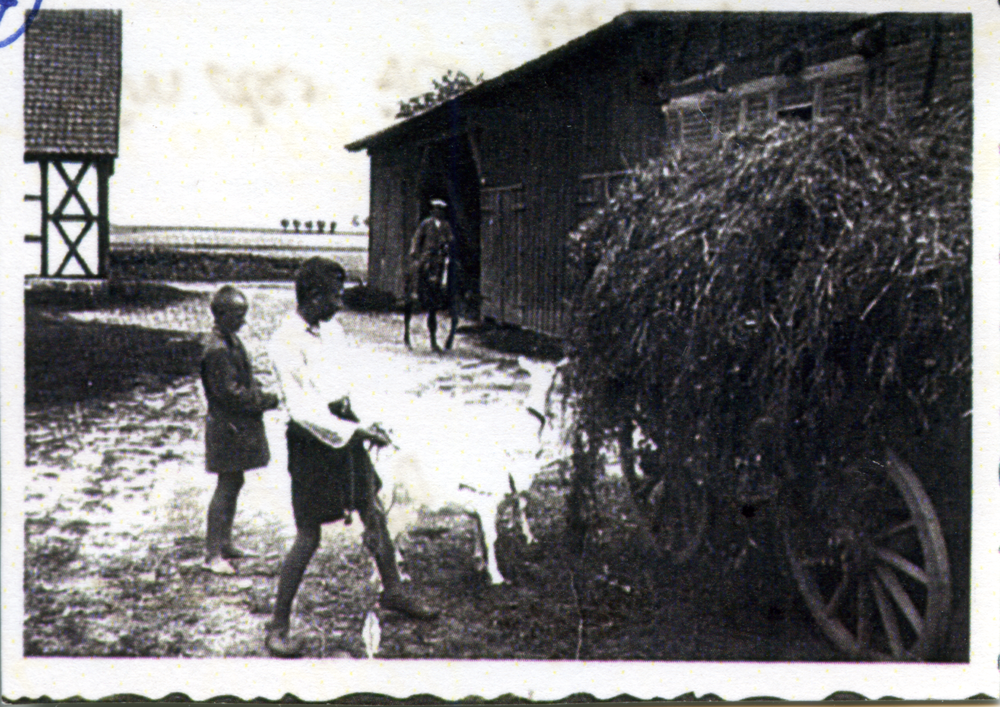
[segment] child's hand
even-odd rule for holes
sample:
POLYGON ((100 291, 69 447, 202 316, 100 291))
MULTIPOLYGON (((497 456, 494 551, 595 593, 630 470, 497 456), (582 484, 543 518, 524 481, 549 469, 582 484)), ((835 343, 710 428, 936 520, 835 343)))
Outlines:
POLYGON ((272 410, 278 408, 279 404, 279 399, 276 394, 268 392, 263 392, 261 395, 261 405, 266 410, 272 410))
POLYGON ((386 432, 376 423, 375 423, 366 428, 360 428, 355 432, 364 440, 369 441, 378 447, 385 447, 391 444, 391 440, 386 432))

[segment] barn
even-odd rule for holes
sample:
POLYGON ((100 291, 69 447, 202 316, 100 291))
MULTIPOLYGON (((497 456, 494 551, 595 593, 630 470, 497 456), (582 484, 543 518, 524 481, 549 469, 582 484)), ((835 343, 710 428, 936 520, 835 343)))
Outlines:
POLYGON ((904 114, 930 102, 943 87, 971 102, 971 16, 958 14, 691 13, 631 11, 567 44, 442 103, 346 146, 349 151, 367 150, 371 165, 369 286, 400 296, 403 290, 403 265, 410 238, 433 197, 447 199, 470 289, 479 296, 481 317, 557 336, 565 332, 574 285, 567 253, 567 234, 602 201, 633 166, 684 145, 710 143, 724 133, 775 120, 818 120, 861 110, 880 115, 904 114))
POLYGON ((39 245, 39 273, 44 277, 67 278, 104 278, 108 276, 110 244, 109 201, 109 182, 118 152, 122 49, 122 15, 120 10, 40 10, 28 26, 24 40, 24 161, 38 164, 40 171, 40 193, 25 196, 27 200, 40 202, 40 233, 26 236, 26 242, 39 245))

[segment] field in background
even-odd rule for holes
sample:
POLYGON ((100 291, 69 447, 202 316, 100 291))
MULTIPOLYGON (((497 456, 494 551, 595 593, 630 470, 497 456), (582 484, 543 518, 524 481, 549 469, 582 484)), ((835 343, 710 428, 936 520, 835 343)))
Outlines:
POLYGON ((285 231, 278 229, 158 227, 135 227, 111 226, 111 241, 113 249, 160 247, 182 250, 213 252, 259 252, 270 251, 284 254, 297 253, 309 256, 334 251, 355 252, 368 250, 368 234, 363 231, 338 232, 334 234, 285 231))
MULTIPOLYGON (((189 281, 262 280, 290 280, 299 264, 311 256, 325 256, 340 262, 348 272, 349 280, 362 283, 367 277, 368 238, 367 232, 341 232, 330 234, 284 232, 278 229, 159 227, 132 227, 112 226, 110 264, 112 277, 122 279, 189 281)), ((38 254, 30 260, 29 273, 39 273, 39 259, 38 254)))

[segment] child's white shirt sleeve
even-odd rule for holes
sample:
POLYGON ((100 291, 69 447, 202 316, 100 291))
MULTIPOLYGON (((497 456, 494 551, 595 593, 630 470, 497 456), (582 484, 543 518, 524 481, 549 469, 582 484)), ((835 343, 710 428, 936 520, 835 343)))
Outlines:
POLYGON ((272 339, 269 352, 283 393, 285 404, 291 419, 313 430, 334 446, 341 446, 347 443, 359 425, 339 418, 329 412, 329 403, 350 394, 349 367, 344 359, 345 342, 343 329, 336 321, 325 324, 318 332, 309 330, 304 321, 295 313, 281 326, 272 339))

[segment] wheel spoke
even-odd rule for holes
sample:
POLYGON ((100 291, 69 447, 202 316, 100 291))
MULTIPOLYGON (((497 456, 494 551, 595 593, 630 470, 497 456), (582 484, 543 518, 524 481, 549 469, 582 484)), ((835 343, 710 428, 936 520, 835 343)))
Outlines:
POLYGON ((696 511, 695 508, 695 502, 690 485, 692 483, 689 479, 686 483, 681 483, 678 492, 682 500, 682 506, 679 516, 681 531, 684 536, 684 541, 687 542, 694 530, 693 526, 695 522, 696 511))
POLYGON ((850 574, 844 570, 842 577, 833 594, 825 606, 825 612, 829 615, 833 615, 844 596, 850 580, 850 574))
POLYGON ((887 567, 879 566, 876 571, 883 585, 888 589, 891 596, 919 637, 923 635, 924 627, 923 620, 919 612, 897 577, 887 567))
POLYGON ((897 535, 910 529, 916 528, 916 520, 911 519, 882 531, 875 536, 877 540, 883 540, 893 536, 897 535))
POLYGON ((643 482, 638 491, 638 495, 641 500, 645 502, 648 502, 651 495, 656 487, 662 479, 662 477, 658 475, 656 476, 652 476, 643 482))
POLYGON ((856 637, 859 648, 863 649, 869 645, 870 641, 871 624, 870 619, 870 607, 867 597, 867 587, 863 582, 859 582, 857 596, 856 594, 857 612, 856 637))
POLYGON ((903 657, 903 645, 898 624, 889 601, 879 583, 872 576, 870 579, 874 597, 890 647, 893 657, 899 658, 903 657))
POLYGON ((887 463, 846 467, 838 477, 842 483, 831 493, 823 486, 808 497, 820 510, 815 516, 788 514, 785 519, 784 544, 796 583, 819 627, 839 648, 856 659, 932 660, 946 637, 951 590, 946 545, 933 505, 912 469, 887 450, 887 463), (849 555, 860 562, 864 571, 836 559, 845 544, 850 545, 849 555), (826 532, 829 548, 804 541, 818 530, 826 532))
POLYGON ((895 552, 886 548, 876 548, 876 556, 885 563, 894 567, 912 578, 925 585, 929 582, 928 576, 919 566, 895 552))

